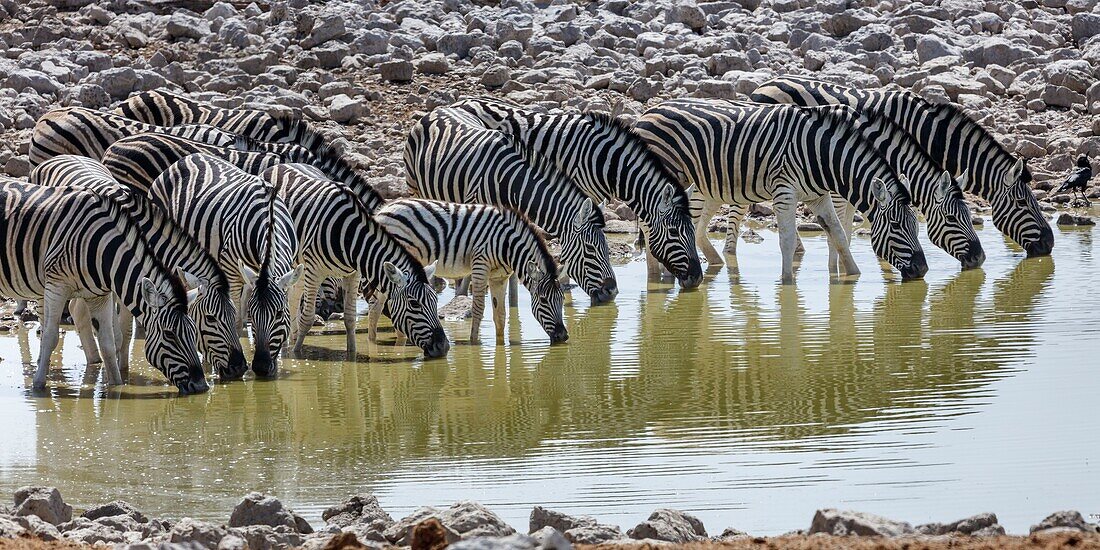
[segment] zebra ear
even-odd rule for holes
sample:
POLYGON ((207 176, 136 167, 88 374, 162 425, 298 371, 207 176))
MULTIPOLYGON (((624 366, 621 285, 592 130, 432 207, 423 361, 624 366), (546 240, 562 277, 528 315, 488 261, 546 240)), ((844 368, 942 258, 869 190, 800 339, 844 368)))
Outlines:
POLYGON ((175 274, 180 280, 184 282, 186 287, 190 289, 196 289, 207 284, 207 281, 185 271, 178 266, 175 270, 175 274))
POLYGON ((435 274, 437 267, 437 262, 433 262, 427 266, 425 266, 424 270, 427 280, 431 281, 435 274))
POLYGON ((954 190, 955 182, 947 171, 943 171, 934 187, 934 200, 937 202, 941 202, 951 197, 954 190))
POLYGON ((300 280, 304 269, 303 265, 299 263, 294 269, 280 277, 277 282, 278 286, 284 290, 286 290, 300 280))
POLYGON ((581 207, 574 219, 574 227, 581 230, 588 222, 592 218, 593 210, 595 208, 591 199, 585 199, 583 202, 581 207))
POLYGON ((675 189, 670 185, 664 185, 660 192, 660 197, 658 207, 659 213, 663 214, 669 212, 673 208, 675 195, 675 189))
POLYGON ((398 289, 402 289, 407 285, 408 279, 407 275, 399 269, 396 265, 391 262, 385 262, 383 268, 384 266, 385 277, 398 289))
POLYGON ((690 201, 696 190, 696 186, 693 182, 685 191, 685 193, 687 197, 688 201, 690 201))
POLYGON ((1022 180, 1025 167, 1025 162, 1023 158, 1019 158, 1016 162, 1006 178, 1005 185, 1007 186, 1011 186, 1022 180))
POLYGON ((163 293, 158 289, 153 281, 146 277, 141 280, 141 293, 143 301, 151 308, 157 308, 161 307, 167 303, 167 299, 163 293))
POLYGON ((534 258, 529 259, 526 267, 528 273, 531 280, 538 280, 542 279, 545 274, 539 264, 534 258))
POLYGON ((886 205, 889 199, 889 193, 884 182, 877 177, 872 179, 872 195, 880 208, 885 208, 886 205))
POLYGON ((243 263, 243 261, 238 261, 238 269, 243 278, 246 285, 253 286, 258 278, 258 273, 243 263))

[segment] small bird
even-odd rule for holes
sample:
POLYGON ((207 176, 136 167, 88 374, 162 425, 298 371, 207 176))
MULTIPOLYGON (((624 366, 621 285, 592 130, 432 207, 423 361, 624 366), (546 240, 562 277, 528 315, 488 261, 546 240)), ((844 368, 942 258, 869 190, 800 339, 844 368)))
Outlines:
POLYGON ((1057 192, 1071 191, 1075 199, 1079 191, 1082 199, 1086 204, 1091 204, 1084 194, 1089 182, 1093 178, 1093 173, 1088 158, 1083 155, 1077 160, 1077 167, 1069 176, 1062 185, 1058 188, 1057 192))

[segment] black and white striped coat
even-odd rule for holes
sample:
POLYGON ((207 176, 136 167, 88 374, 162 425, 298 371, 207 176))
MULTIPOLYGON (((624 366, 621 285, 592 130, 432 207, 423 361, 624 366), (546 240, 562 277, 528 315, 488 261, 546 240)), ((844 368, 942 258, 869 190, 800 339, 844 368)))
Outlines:
POLYGON ((142 133, 157 132, 175 135, 217 145, 228 146, 233 144, 236 139, 234 135, 210 126, 189 126, 163 127, 143 123, 110 113, 77 107, 67 107, 49 111, 38 120, 32 132, 28 155, 32 167, 54 156, 67 154, 84 156, 100 160, 108 147, 122 138, 142 133))
POLYGON ((258 175, 270 168, 283 162, 283 158, 278 154, 244 151, 229 147, 209 144, 182 137, 159 133, 145 133, 120 139, 107 148, 102 158, 102 163, 119 182, 146 193, 154 180, 172 165, 189 155, 199 153, 222 159, 249 174, 258 175))
POLYGON ((154 203, 163 208, 214 255, 229 281, 231 296, 239 300, 238 319, 242 319, 245 309, 251 322, 255 348, 252 369, 258 376, 275 376, 278 371, 277 359, 289 334, 289 318, 287 291, 301 276, 302 267, 292 265, 298 242, 292 218, 285 204, 277 195, 277 190, 260 178, 248 174, 224 160, 195 153, 172 165, 153 182, 148 194, 154 203))
POLYGON ((344 320, 349 354, 355 355, 355 301, 362 277, 365 285, 385 307, 395 326, 431 358, 443 356, 449 349, 449 342, 439 321, 436 295, 422 264, 372 218, 366 203, 374 200, 373 191, 368 189, 353 190, 345 184, 328 180, 312 166, 286 164, 273 167, 264 177, 279 188, 293 218, 298 237, 297 260, 305 267, 302 282, 295 287, 290 303, 303 305, 295 326, 294 349, 299 351, 315 316, 316 293, 326 278, 339 278, 344 288, 344 320))
POLYGON ((406 141, 404 156, 408 183, 416 196, 453 202, 486 204, 517 209, 543 230, 561 241, 564 274, 576 280, 596 304, 610 300, 617 294, 617 284, 610 263, 602 213, 592 200, 561 172, 548 166, 536 171, 514 138, 502 132, 488 129, 477 117, 462 109, 437 108, 415 124, 406 141))
MULTIPOLYGON (((126 199, 125 204, 128 215, 140 228, 154 255, 159 258, 196 292, 188 310, 199 330, 199 349, 204 359, 223 380, 239 379, 248 370, 236 329, 236 311, 225 274, 211 254, 165 212, 154 205, 143 194, 123 189, 102 164, 90 158, 71 155, 64 155, 52 158, 35 168, 30 175, 30 182, 37 185, 86 188, 98 192, 120 191, 113 195, 126 199)), ((129 311, 123 308, 117 325, 116 338, 120 370, 126 372, 132 321, 129 311)), ((86 334, 92 334, 90 319, 80 313, 84 309, 78 304, 71 304, 70 308, 79 329, 86 334)))
POLYGON ((635 128, 681 178, 684 185, 695 184, 710 203, 749 204, 771 199, 775 204, 783 261, 783 281, 793 281, 793 259, 796 242, 796 205, 802 199, 823 221, 832 246, 839 250, 845 273, 859 273, 848 249, 846 234, 830 201, 830 192, 842 196, 872 221, 872 244, 877 254, 899 269, 905 279, 922 277, 928 268, 917 238, 917 226, 907 190, 887 163, 846 119, 826 110, 784 106, 734 104, 723 100, 672 100, 645 111, 635 128))
POLYGON ((490 128, 514 135, 528 157, 551 163, 595 201, 620 199, 637 215, 650 250, 656 259, 688 289, 699 285, 703 278, 695 243, 695 232, 688 205, 689 195, 635 132, 619 119, 603 113, 570 113, 544 114, 493 98, 475 98, 461 101, 451 106, 469 111, 490 128))
POLYGON ((58 328, 65 303, 72 298, 81 298, 88 304, 92 318, 100 325, 99 340, 109 384, 124 383, 115 356, 113 294, 146 328, 145 357, 185 395, 209 390, 196 349, 196 326, 187 314, 187 294, 182 283, 152 251, 139 225, 125 212, 124 199, 78 187, 49 187, 3 179, 0 187, 0 294, 20 298, 41 300, 42 336, 37 368, 33 382, 35 388, 45 388, 50 357, 58 342, 58 328))
POLYGON ((992 208, 994 225, 1033 256, 1049 254, 1053 247, 1053 233, 1029 187, 1032 177, 1023 160, 1017 158, 1000 145, 992 135, 954 104, 932 104, 907 91, 862 90, 802 77, 784 76, 764 83, 751 96, 754 101, 766 103, 792 103, 802 105, 842 104, 863 112, 874 112, 889 119, 907 131, 934 161, 962 182, 963 189, 988 201, 992 208))
MULTIPOLYGON (((569 338, 562 319, 563 297, 556 264, 537 229, 518 211, 485 205, 458 204, 420 199, 402 199, 389 202, 375 213, 375 219, 401 243, 422 263, 436 263, 435 276, 455 279, 470 276, 470 287, 473 294, 471 342, 478 343, 486 291, 491 291, 497 344, 504 344, 505 314, 504 282, 514 273, 530 293, 532 312, 553 343, 563 342, 569 338)), ((372 309, 372 322, 377 317, 372 309)))

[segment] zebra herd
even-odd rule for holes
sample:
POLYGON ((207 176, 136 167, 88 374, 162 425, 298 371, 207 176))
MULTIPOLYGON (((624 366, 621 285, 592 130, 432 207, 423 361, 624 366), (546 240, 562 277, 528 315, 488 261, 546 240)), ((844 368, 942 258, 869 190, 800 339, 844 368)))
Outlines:
POLYGON ((603 204, 614 198, 635 212, 652 274, 669 271, 686 290, 702 284, 700 248, 709 264, 724 262, 705 235, 708 221, 722 204, 731 204, 726 254, 736 262, 737 227, 753 203, 772 200, 778 224, 783 282, 793 282, 798 202, 816 214, 829 240, 831 273, 859 274, 849 247, 856 210, 869 222, 872 249, 907 279, 921 278, 928 270, 913 206, 926 218, 930 241, 969 268, 979 267, 985 257, 962 192, 990 201, 995 225, 1030 255, 1050 254, 1054 237, 1029 188, 1030 172, 979 125, 952 105, 932 105, 905 91, 860 91, 798 77, 778 77, 758 88, 749 101, 674 99, 647 109, 633 125, 616 116, 592 112, 547 114, 496 99, 467 99, 431 111, 412 126, 403 149, 408 183, 416 199, 383 200, 366 177, 302 119, 254 110, 220 108, 168 91, 144 92, 108 112, 72 107, 49 112, 39 120, 30 139, 31 181, 0 179, 0 295, 41 301, 42 339, 33 387, 43 388, 64 307, 68 304, 89 362, 102 361, 108 384, 124 383, 133 318, 144 326, 146 358, 184 394, 206 391, 208 370, 224 381, 241 379, 249 368, 239 336, 250 325, 254 350, 250 368, 260 377, 275 376, 283 350, 300 351, 316 315, 316 296, 326 284, 341 287, 348 353, 355 356, 356 297, 371 299, 367 336, 373 343, 380 315, 388 315, 398 333, 432 357, 444 356, 451 346, 438 314, 434 277, 466 279, 473 298, 471 340, 476 343, 488 293, 499 343, 503 340, 504 309, 521 283, 530 292, 533 315, 553 343, 567 341, 562 283, 573 278, 595 304, 615 299, 618 289, 604 230, 603 204), (552 256, 545 237, 560 242, 560 261, 552 256))

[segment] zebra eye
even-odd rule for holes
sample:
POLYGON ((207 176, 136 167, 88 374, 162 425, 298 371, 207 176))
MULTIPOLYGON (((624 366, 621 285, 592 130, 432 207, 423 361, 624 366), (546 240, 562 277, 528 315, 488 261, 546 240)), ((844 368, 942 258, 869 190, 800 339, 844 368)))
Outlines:
POLYGON ((958 219, 954 214, 947 214, 946 213, 945 218, 948 223, 953 223, 951 224, 957 223, 958 219))

